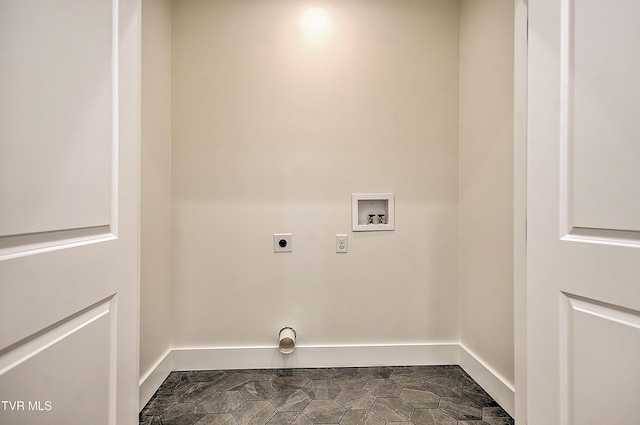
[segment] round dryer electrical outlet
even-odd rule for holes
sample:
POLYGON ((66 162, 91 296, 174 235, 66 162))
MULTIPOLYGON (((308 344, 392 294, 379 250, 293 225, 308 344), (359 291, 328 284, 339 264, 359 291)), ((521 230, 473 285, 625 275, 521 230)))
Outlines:
POLYGON ((288 252, 292 252, 292 236, 291 232, 286 234, 273 234, 273 252, 275 253, 288 252))

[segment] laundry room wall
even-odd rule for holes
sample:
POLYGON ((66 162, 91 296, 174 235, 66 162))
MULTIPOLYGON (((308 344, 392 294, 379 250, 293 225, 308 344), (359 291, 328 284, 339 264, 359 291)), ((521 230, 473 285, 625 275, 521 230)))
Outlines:
POLYGON ((455 343, 459 342, 458 217, 459 5, 457 1, 362 0, 322 2, 330 18, 329 30, 309 35, 299 24, 308 3, 290 0, 244 1, 177 0, 173 2, 172 37, 173 296, 173 342, 176 347, 201 348, 275 346, 278 330, 285 325, 296 327, 299 345, 422 344, 455 343), (351 193, 395 193, 395 231, 351 232, 351 193), (293 253, 272 253, 273 233, 293 233, 293 253), (335 253, 335 235, 344 233, 349 235, 349 253, 335 253))
POLYGON ((141 173, 140 228, 140 373, 142 378, 156 368, 157 363, 165 357, 171 346, 172 310, 171 290, 172 280, 172 231, 171 212, 172 208, 171 171, 171 0, 144 0, 142 4, 141 111, 141 173))
POLYGON ((514 319, 513 278, 514 271, 513 234, 514 214, 513 176, 514 100, 514 4, 508 0, 463 0, 461 4, 460 23, 460 123, 459 150, 460 182, 460 303, 461 344, 509 387, 514 385, 514 319))

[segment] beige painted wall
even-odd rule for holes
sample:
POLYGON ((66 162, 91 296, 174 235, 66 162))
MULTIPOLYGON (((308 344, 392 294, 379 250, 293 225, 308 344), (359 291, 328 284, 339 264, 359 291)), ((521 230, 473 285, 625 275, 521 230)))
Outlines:
POLYGON ((142 4, 142 74, 141 195, 141 238, 140 355, 140 372, 143 377, 167 351, 170 345, 171 313, 171 201, 171 14, 171 0, 144 0, 142 4))
POLYGON ((305 3, 292 0, 259 0, 225 1, 178 0, 173 2, 173 165, 174 243, 173 329, 176 347, 275 346, 278 329, 286 324, 297 328, 299 345, 336 344, 455 342, 459 341, 458 236, 458 2, 449 0, 409 1, 360 0, 327 2, 333 25, 330 37, 321 44, 304 38, 298 24, 305 3), (350 197, 353 192, 394 192, 396 196, 396 230, 392 232, 352 233, 350 197), (293 232, 293 254, 272 253, 272 233, 293 232), (349 254, 335 254, 335 233, 349 233, 349 254))
POLYGON ((461 5, 460 28, 460 182, 460 305, 461 343, 508 384, 514 384, 513 291, 513 64, 513 27, 514 19, 513 2, 509 0, 462 0, 461 5))
POLYGON ((171 71, 171 1, 143 1, 143 54, 141 374, 145 374, 170 346, 172 327, 177 347, 273 345, 278 327, 288 323, 298 328, 300 345, 358 343, 461 342, 508 383, 513 383, 512 238, 512 10, 509 0, 463 0, 460 9, 451 1, 410 2, 358 1, 332 3, 333 32, 323 45, 305 41, 297 24, 303 5, 293 1, 173 1, 173 77, 171 71), (395 232, 353 234, 350 230, 350 196, 352 192, 396 192, 397 221, 395 232), (271 233, 294 232, 294 254, 272 254, 271 233), (171 288, 171 161, 174 168, 174 284, 171 288), (349 233, 350 253, 340 255, 334 252, 335 233, 349 233), (460 148, 458 153, 458 113, 460 118, 460 148))

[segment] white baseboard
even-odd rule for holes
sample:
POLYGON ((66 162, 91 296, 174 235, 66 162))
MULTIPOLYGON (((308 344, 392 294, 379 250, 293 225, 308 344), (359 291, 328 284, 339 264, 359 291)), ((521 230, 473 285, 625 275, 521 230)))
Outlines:
POLYGON ((143 375, 139 382, 139 411, 142 410, 147 403, 155 393, 170 373, 174 370, 172 358, 173 357, 172 350, 168 350, 145 375, 143 375))
POLYGON ((514 388, 511 384, 507 383, 505 379, 495 372, 464 346, 459 345, 459 360, 457 363, 511 416, 515 418, 515 392, 514 388))
POLYGON ((171 371, 233 369, 309 368, 330 367, 404 366, 421 365, 459 365, 479 384, 513 417, 514 407, 514 389, 469 351, 457 343, 439 344, 358 345, 340 346, 300 346, 291 354, 283 355, 274 347, 232 347, 210 348, 179 348, 168 351, 158 362, 140 381, 140 409, 143 408, 171 371))
POLYGON ((292 354, 283 355, 274 347, 205 348, 185 349, 173 349, 174 370, 237 369, 299 368, 330 367, 406 365, 439 364, 456 364, 459 346, 455 344, 409 344, 405 345, 361 345, 339 346, 298 346, 292 354))

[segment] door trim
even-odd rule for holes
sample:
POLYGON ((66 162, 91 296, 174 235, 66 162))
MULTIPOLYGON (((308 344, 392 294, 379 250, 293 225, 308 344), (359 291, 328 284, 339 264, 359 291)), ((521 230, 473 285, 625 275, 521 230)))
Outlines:
POLYGON ((527 298, 527 215, 527 80, 528 56, 528 0, 515 0, 514 27, 514 158, 514 263, 514 335, 515 398, 514 402, 515 422, 521 425, 526 425, 527 421, 527 306, 526 302, 527 298))

